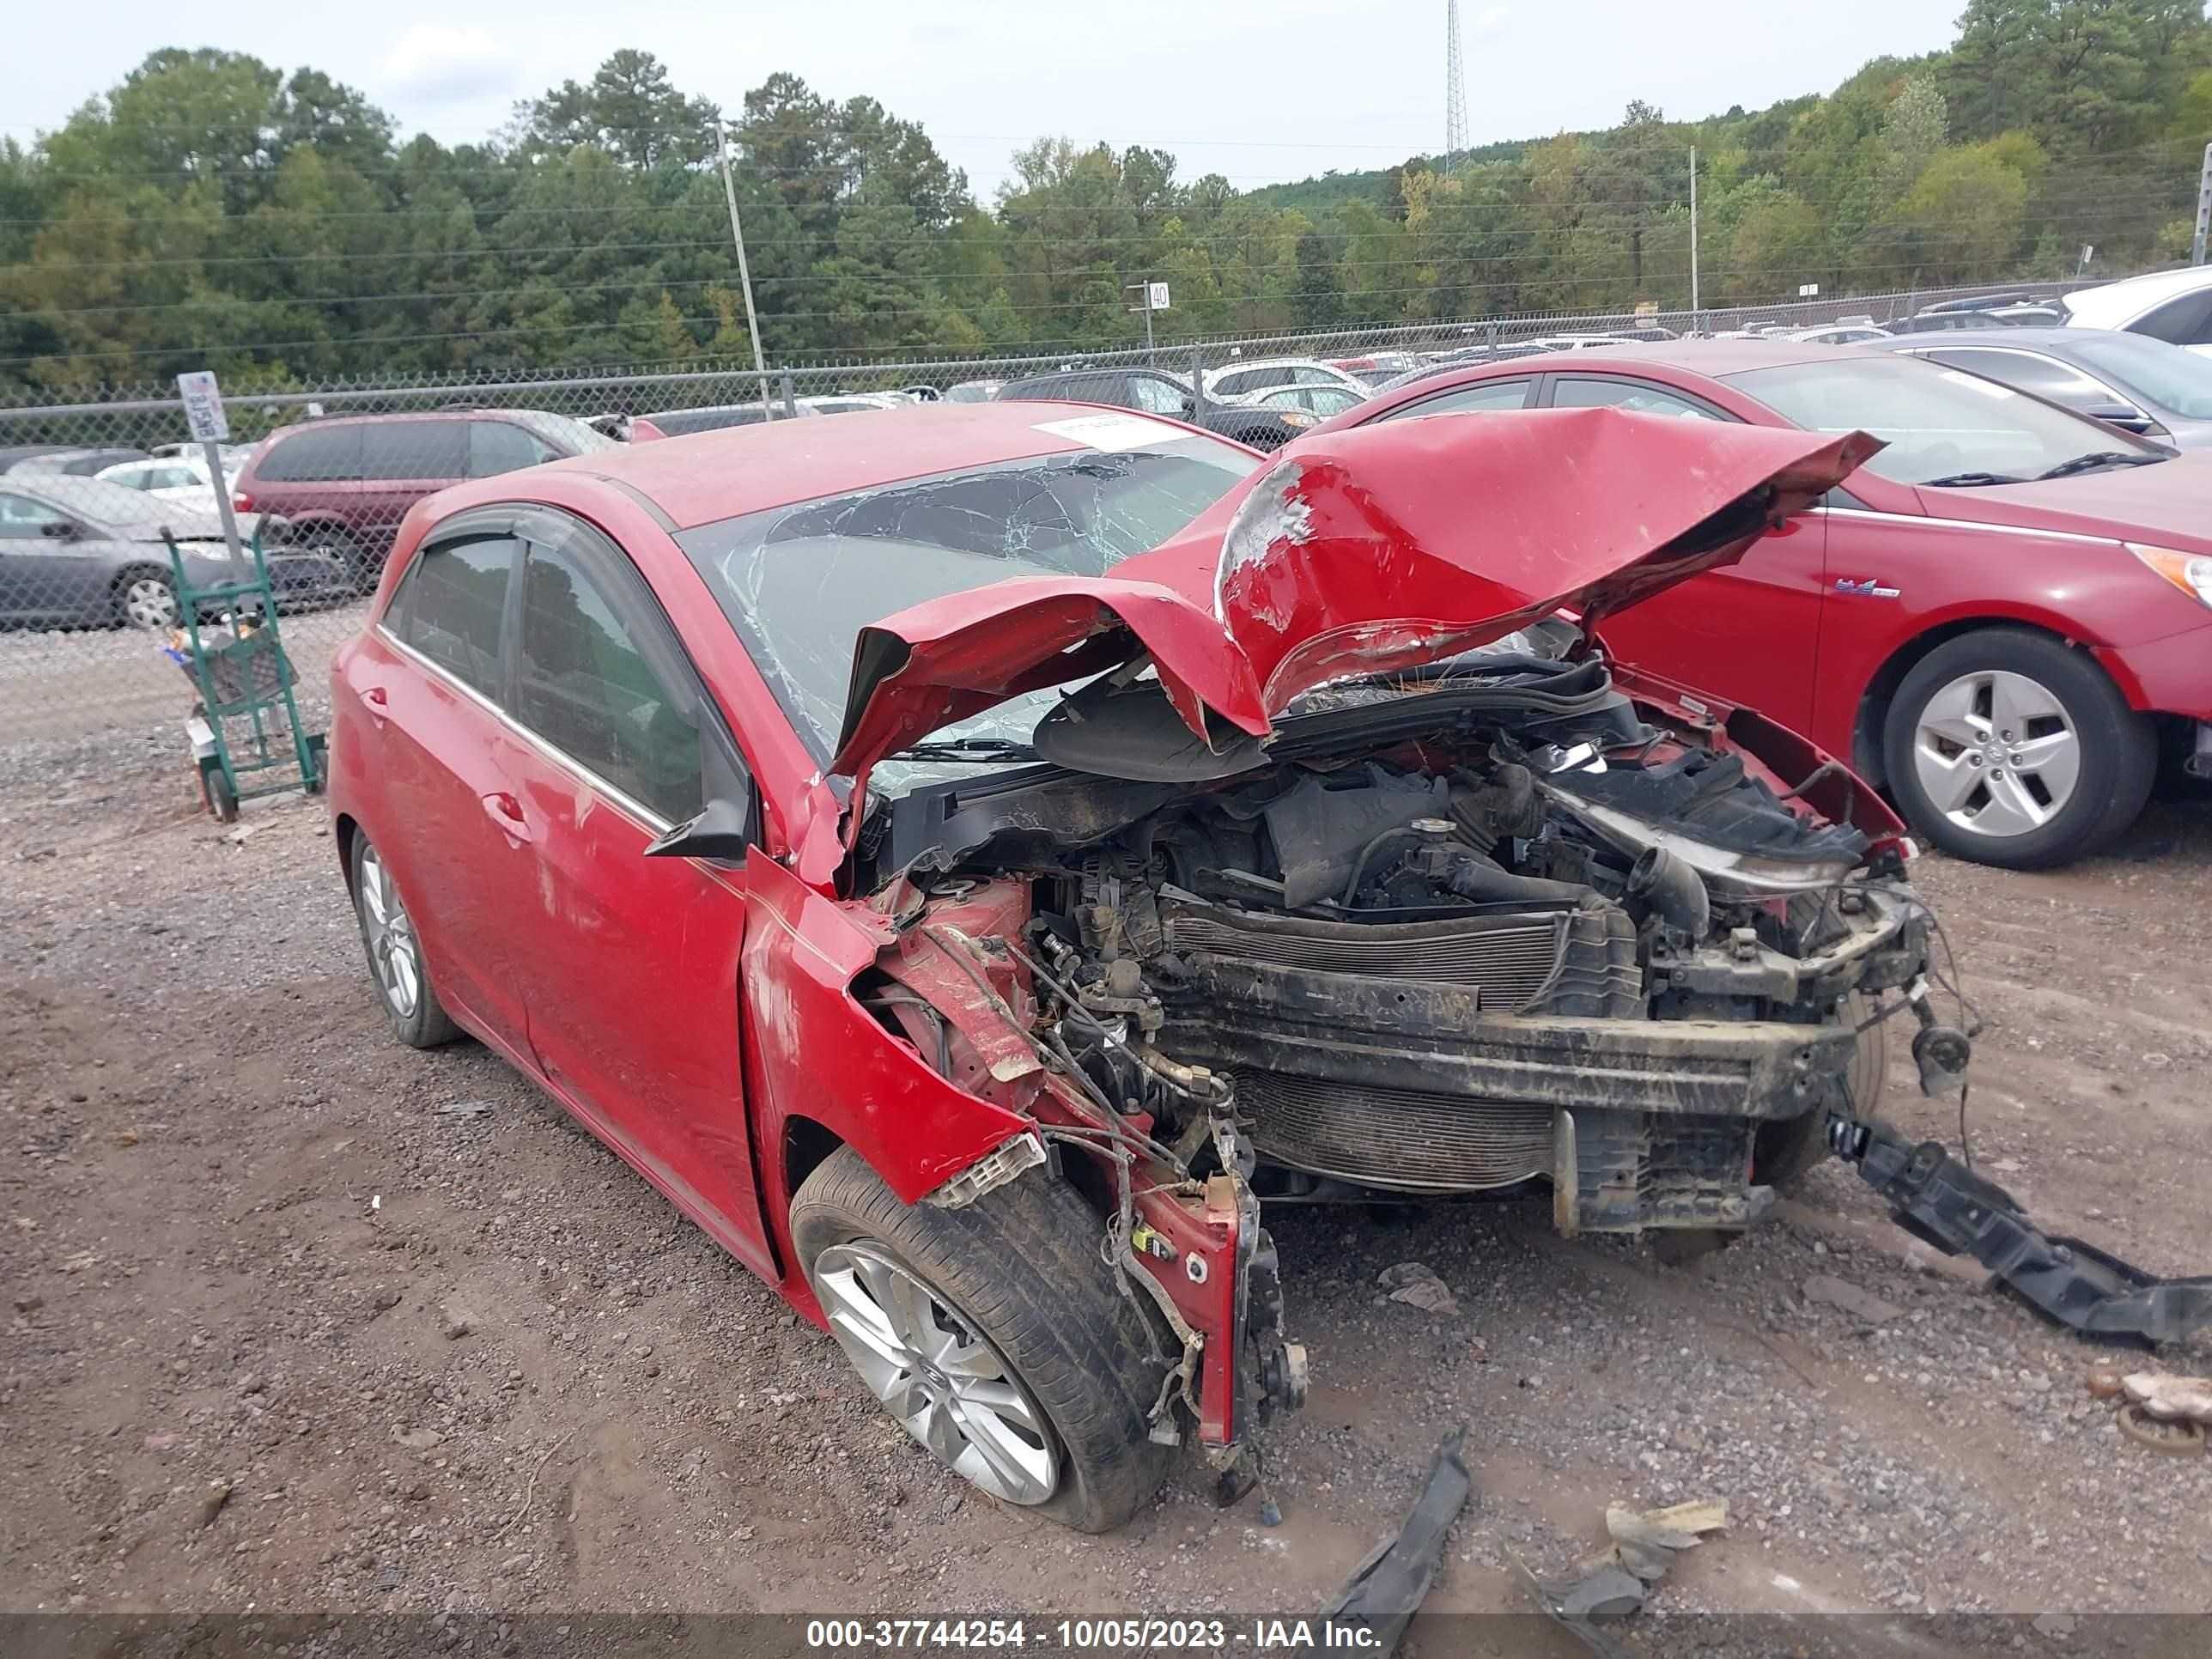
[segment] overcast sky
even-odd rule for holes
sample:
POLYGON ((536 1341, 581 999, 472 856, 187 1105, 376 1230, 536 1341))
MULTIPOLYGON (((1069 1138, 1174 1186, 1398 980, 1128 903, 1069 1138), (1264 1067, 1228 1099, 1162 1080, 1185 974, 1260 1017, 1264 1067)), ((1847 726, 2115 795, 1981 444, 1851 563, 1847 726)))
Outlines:
MULTIPOLYGON (((1239 186, 1386 165, 1443 144, 1445 0, 724 0, 712 8, 636 7, 604 0, 481 0, 466 6, 395 0, 365 5, 242 0, 204 9, 143 0, 102 0, 94 15, 27 1, 9 26, 0 64, 0 129, 22 140, 113 83, 155 46, 207 45, 249 52, 283 68, 313 65, 362 89, 400 122, 452 143, 480 139, 505 119, 514 101, 590 71, 615 48, 641 47, 666 61, 679 88, 735 109, 744 90, 778 69, 796 72, 826 96, 872 94, 898 116, 921 120, 987 204, 1014 147, 1042 134, 1164 147, 1177 154, 1183 179, 1218 171, 1239 186)), ((1469 131, 1475 143, 1610 125, 1638 97, 1684 119, 1832 88, 1875 52, 1915 53, 1948 43, 1958 5, 1927 0, 1698 0, 1664 9, 1636 0, 1461 0, 1469 131)))

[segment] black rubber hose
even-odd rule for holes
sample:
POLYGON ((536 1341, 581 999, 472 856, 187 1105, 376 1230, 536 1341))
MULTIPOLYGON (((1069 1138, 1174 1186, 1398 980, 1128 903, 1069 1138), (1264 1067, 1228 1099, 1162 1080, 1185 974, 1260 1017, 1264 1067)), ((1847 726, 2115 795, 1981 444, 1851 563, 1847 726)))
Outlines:
POLYGON ((1694 940, 1704 939, 1711 921, 1711 896, 1702 878, 1687 862, 1661 846, 1648 847, 1630 870, 1625 890, 1628 896, 1643 899, 1669 927, 1694 940))
POLYGON ((1450 889, 1458 896, 1476 902, 1522 902, 1578 904, 1594 896, 1593 890, 1581 884, 1513 874, 1482 860, 1470 858, 1456 862, 1447 880, 1450 889))

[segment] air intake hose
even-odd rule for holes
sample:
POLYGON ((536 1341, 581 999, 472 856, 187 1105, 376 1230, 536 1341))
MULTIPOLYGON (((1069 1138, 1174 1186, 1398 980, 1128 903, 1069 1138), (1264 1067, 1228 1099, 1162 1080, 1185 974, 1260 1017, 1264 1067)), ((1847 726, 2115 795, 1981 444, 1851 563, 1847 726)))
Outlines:
POLYGON ((1711 921, 1711 899, 1702 878, 1687 862, 1661 846, 1647 847, 1631 869, 1625 887, 1626 896, 1643 900, 1668 927, 1693 940, 1703 939, 1711 921))
POLYGON ((1589 888, 1579 884, 1512 874, 1484 860, 1468 856, 1454 860, 1446 883, 1455 895, 1474 902, 1519 902, 1578 905, 1597 897, 1589 888))

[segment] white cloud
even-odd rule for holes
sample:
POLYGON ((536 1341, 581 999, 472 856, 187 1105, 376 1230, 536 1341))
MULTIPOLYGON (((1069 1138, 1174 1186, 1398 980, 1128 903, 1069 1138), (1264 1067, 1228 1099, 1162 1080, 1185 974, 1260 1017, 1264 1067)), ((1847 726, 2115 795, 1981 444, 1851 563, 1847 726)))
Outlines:
POLYGON ((431 105, 457 103, 506 92, 515 84, 515 67, 512 52, 502 47, 492 32, 482 27, 417 22, 403 33, 386 57, 381 70, 386 84, 411 100, 431 105))
POLYGON ((1508 15, 1508 9, 1502 5, 1492 5, 1486 8, 1479 13, 1474 21, 1472 33, 1479 36, 1492 33, 1501 27, 1508 15))

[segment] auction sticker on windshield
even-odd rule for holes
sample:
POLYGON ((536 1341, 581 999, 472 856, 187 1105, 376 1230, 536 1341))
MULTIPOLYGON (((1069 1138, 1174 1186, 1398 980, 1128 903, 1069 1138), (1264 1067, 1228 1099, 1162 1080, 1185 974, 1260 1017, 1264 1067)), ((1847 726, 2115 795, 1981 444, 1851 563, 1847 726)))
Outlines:
POLYGON ((1098 415, 1039 423, 1033 428, 1101 451, 1127 451, 1173 441, 1188 434, 1163 422, 1130 415, 1098 415))

